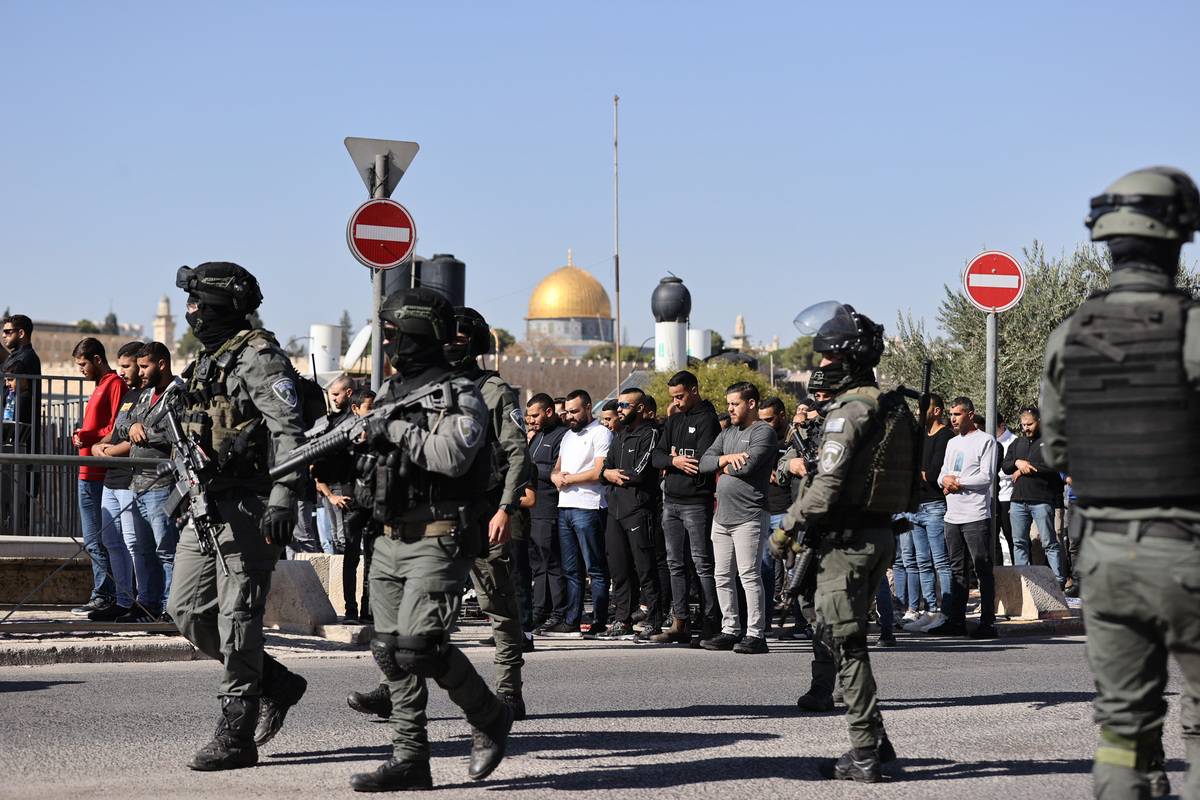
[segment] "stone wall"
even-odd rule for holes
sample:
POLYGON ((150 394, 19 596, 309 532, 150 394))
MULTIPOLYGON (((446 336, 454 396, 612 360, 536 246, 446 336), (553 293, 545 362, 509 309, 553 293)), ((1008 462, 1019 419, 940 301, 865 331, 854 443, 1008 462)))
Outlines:
MULTIPOLYGON (((612 361, 598 361, 567 358, 548 358, 500 355, 498 367, 495 358, 489 355, 480 359, 485 369, 496 369, 505 380, 519 389, 522 403, 527 401, 534 393, 544 392, 554 397, 563 396, 575 389, 584 389, 596 400, 607 395, 615 386, 615 367, 612 361)), ((624 362, 621 368, 622 378, 627 377, 633 370, 653 370, 653 362, 624 362)))

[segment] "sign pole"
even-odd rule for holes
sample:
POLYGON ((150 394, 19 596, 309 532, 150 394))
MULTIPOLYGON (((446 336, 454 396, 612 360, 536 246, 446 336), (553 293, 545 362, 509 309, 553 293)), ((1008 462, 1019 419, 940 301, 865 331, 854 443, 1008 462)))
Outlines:
POLYGON ((997 381, 998 349, 997 345, 998 315, 993 311, 986 314, 986 357, 985 380, 985 421, 987 433, 991 435, 995 434, 998 410, 997 405, 997 381))
MULTIPOLYGON (((377 392, 383 380, 384 360, 380 314, 384 297, 384 269, 374 269, 372 280, 371 388, 377 392)), ((386 188, 388 173, 388 154, 375 154, 371 198, 386 198, 387 194, 386 188)))

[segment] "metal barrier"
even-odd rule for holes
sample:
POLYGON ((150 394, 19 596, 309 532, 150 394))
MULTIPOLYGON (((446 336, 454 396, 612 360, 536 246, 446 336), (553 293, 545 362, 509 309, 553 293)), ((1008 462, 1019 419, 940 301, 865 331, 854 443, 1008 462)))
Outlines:
MULTIPOLYGON (((2 390, 0 406, 0 455, 76 456, 78 452, 72 441, 73 434, 80 427, 92 388, 83 376, 51 376, 5 373, 0 371, 2 390)), ((74 535, 80 531, 78 502, 77 467, 58 462, 36 461, 16 461, 5 459, 0 465, 0 534, 33 535, 74 535)), ((129 459, 117 459, 127 465, 129 459)))

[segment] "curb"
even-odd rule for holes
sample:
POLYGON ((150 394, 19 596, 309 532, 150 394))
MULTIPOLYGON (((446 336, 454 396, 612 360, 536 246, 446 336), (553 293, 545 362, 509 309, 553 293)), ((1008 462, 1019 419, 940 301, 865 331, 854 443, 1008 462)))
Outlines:
POLYGON ((0 646, 0 666, 37 666, 55 664, 102 663, 119 663, 126 662, 149 663, 198 660, 205 657, 194 647, 184 640, 172 641, 125 643, 118 642, 65 644, 48 645, 35 643, 0 646))
POLYGON ((1058 636, 1081 635, 1085 633, 1084 623, 1082 617, 1067 617, 1069 618, 1023 621, 1011 621, 997 624, 996 627, 1000 637, 1005 638, 1035 635, 1049 635, 1058 636))

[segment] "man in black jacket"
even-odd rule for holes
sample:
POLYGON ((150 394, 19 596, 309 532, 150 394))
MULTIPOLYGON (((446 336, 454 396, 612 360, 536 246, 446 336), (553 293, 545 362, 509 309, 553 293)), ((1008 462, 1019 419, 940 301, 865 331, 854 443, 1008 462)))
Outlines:
POLYGON ((715 440, 720 430, 715 409, 709 401, 700 399, 697 377, 688 371, 679 371, 668 380, 672 409, 652 456, 652 465, 657 470, 666 470, 662 524, 665 536, 672 595, 672 625, 654 641, 688 643, 692 640, 689 619, 689 576, 693 567, 699 583, 703 624, 702 637, 707 638, 719 631, 721 615, 717 599, 710 537, 715 489, 715 476, 699 474, 699 459, 715 440))
POLYGON ((632 387, 621 392, 617 403, 619 425, 604 462, 600 477, 601 482, 609 487, 606 538, 607 557, 613 584, 610 596, 612 622, 603 637, 615 639, 633 635, 631 624, 635 590, 646 610, 646 620, 638 638, 645 641, 661 632, 659 601, 661 595, 655 550, 655 513, 657 509, 659 474, 650 462, 658 437, 657 427, 645 419, 644 392, 632 387))
POLYGON ((1002 472, 1012 475, 1013 485, 1010 513, 1012 525, 1014 566, 1030 565, 1030 522, 1036 522, 1045 556, 1061 586, 1066 580, 1060 547, 1054 528, 1054 508, 1062 504, 1064 485, 1058 471, 1048 465, 1043 457, 1039 409, 1031 406, 1020 410, 1021 434, 1009 447, 1001 466, 1002 472))
POLYGON ((559 457, 560 444, 567 429, 556 413, 553 399, 548 394, 540 393, 535 395, 526 404, 526 425, 530 434, 529 451, 533 468, 536 503, 530 511, 530 561, 533 585, 533 614, 535 628, 552 627, 565 620, 567 613, 567 595, 558 542, 558 490, 549 478, 559 457))

